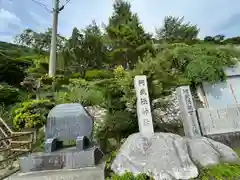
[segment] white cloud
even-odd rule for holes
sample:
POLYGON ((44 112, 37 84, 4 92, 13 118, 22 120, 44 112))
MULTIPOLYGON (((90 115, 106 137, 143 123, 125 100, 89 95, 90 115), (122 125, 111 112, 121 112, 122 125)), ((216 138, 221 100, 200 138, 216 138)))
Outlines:
POLYGON ((35 29, 38 33, 39 32, 46 30, 46 27, 50 27, 51 25, 51 21, 48 20, 50 19, 47 19, 39 14, 36 13, 31 11, 31 12, 28 13, 31 15, 31 16, 39 25, 35 27, 35 29))
POLYGON ((10 33, 16 31, 14 30, 19 30, 18 28, 21 28, 21 22, 20 18, 18 18, 15 14, 3 9, 0 9, 0 32, 5 32, 10 33), (15 28, 13 28, 14 26, 15 28), (17 29, 15 29, 16 27, 17 29))

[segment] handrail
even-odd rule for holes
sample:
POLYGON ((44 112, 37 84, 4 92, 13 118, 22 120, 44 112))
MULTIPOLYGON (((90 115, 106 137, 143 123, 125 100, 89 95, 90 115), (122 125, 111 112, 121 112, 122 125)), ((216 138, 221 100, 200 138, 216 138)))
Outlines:
MULTIPOLYGON (((7 141, 3 141, 4 146, 7 147, 9 146, 7 145, 11 142, 8 140, 7 141)), ((0 130, 4 136, 5 137, 7 137, 7 135, 4 130, 0 127, 0 130)))
POLYGON ((34 133, 35 132, 28 132, 30 133, 25 133, 21 134, 21 133, 16 135, 0 138, 0 142, 4 141, 8 139, 10 141, 10 145, 9 147, 0 149, 0 153, 3 153, 6 155, 2 156, 5 157, 1 160, 0 161, 0 165, 5 169, 3 173, 0 176, 0 180, 2 180, 7 177, 16 172, 19 171, 19 167, 18 166, 16 167, 14 166, 14 162, 16 162, 18 158, 19 157, 32 151, 32 145, 34 141, 33 137, 34 133), (20 144, 14 144, 14 146, 12 146, 12 139, 23 136, 27 135, 25 134, 31 134, 31 139, 28 141, 15 141, 19 143, 20 144), (16 151, 16 148, 20 148, 18 149, 16 151), (5 154, 4 152, 5 152, 7 153, 5 154), (15 147, 15 151, 14 149, 15 147), (15 169, 12 169, 13 168, 15 169))
POLYGON ((0 120, 10 133, 11 135, 13 132, 3 119, 0 117, 0 120))
MULTIPOLYGON (((7 136, 9 137, 0 138, 0 141, 11 139, 18 137, 20 137, 24 135, 27 135, 25 134, 17 134, 19 135, 7 136)), ((34 132, 30 132, 27 134, 34 134, 34 132)))
POLYGON ((3 131, 2 127, 0 127, 0 130, 4 136, 5 137, 7 137, 8 136, 4 130, 3 131))
POLYGON ((4 153, 3 154, 4 159, 0 160, 0 165, 5 169, 3 174, 0 175, 0 180, 2 180, 7 177, 16 172, 19 170, 19 167, 13 167, 15 162, 19 156, 23 155, 32 151, 33 144, 35 143, 36 139, 36 133, 35 131, 21 132, 14 132, 0 116, 0 123, 2 123, 2 126, 0 126, 0 133, 2 134, 2 138, 0 135, 0 143, 4 143, 3 144, 2 148, 0 148, 0 153, 4 153), (24 137, 27 138, 25 141, 24 137), (15 168, 13 169, 8 169, 10 168, 15 168))

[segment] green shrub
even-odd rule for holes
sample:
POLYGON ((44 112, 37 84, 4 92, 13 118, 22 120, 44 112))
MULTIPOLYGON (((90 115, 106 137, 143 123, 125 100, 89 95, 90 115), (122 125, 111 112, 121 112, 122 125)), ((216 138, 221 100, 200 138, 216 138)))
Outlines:
MULTIPOLYGON (((137 132, 138 132, 138 128, 137 119, 131 112, 123 111, 117 111, 113 112, 109 112, 107 113, 105 121, 98 126, 95 130, 96 137, 98 142, 99 142, 101 147, 105 152, 109 152, 109 143, 108 139, 115 139, 117 143, 115 149, 117 149, 120 147, 122 139, 127 137, 131 134, 137 132)), ((111 152, 113 150, 111 149, 110 149, 111 152)))
POLYGON ((89 81, 95 80, 98 79, 105 79, 112 78, 113 76, 113 75, 112 71, 108 70, 88 70, 87 72, 86 70, 85 76, 84 78, 89 81))
POLYGON ((140 174, 136 176, 135 177, 132 173, 128 172, 124 173, 126 174, 120 175, 116 175, 116 174, 111 177, 111 180, 153 180, 153 178, 151 178, 145 174, 140 174))
POLYGON ((9 105, 15 102, 18 102, 20 99, 20 93, 19 89, 13 87, 6 84, 0 84, 0 102, 3 103, 5 104, 3 105, 9 105))
POLYGON ((96 105, 104 106, 105 104, 105 99, 102 92, 100 90, 83 88, 79 87, 71 87, 69 90, 65 91, 60 91, 55 93, 55 97, 57 104, 68 103, 80 103, 85 106, 89 106, 96 105))
POLYGON ((47 116, 50 110, 54 107, 54 103, 49 100, 30 100, 21 103, 15 107, 12 113, 13 120, 13 124, 15 128, 20 129, 25 127, 30 128, 39 128, 43 126, 46 122, 47 116))
POLYGON ((69 77, 62 75, 58 75, 54 77, 50 77, 47 75, 43 75, 40 80, 41 80, 41 83, 45 85, 52 85, 52 83, 55 83, 55 88, 57 89, 59 88, 63 85, 69 84, 69 77))
POLYGON ((73 73, 68 77, 73 78, 80 78, 81 76, 81 74, 79 73, 73 73))
POLYGON ((69 83, 67 87, 68 88, 70 89, 74 87, 87 88, 91 88, 91 83, 87 81, 84 79, 80 79, 72 78, 74 79, 69 79, 69 83))

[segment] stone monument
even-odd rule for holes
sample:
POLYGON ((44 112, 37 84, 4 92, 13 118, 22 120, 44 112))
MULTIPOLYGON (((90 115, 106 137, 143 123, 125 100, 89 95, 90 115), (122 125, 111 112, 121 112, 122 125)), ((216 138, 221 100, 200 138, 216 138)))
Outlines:
POLYGON ((146 76, 142 75, 140 76, 135 76, 134 83, 137 99, 137 111, 138 119, 139 131, 146 137, 151 137, 154 133, 152 118, 150 103, 149 98, 148 88, 146 76))
POLYGON ((202 134, 198 120, 195 107, 194 105, 192 95, 189 86, 181 86, 176 89, 177 94, 179 102, 180 112, 181 117, 184 129, 185 135, 186 136, 191 138, 192 137, 198 137, 202 136, 202 134))
MULTIPOLYGON (((93 126, 93 120, 89 114, 81 104, 73 103, 71 104, 62 104, 58 105, 51 110, 48 116, 46 129, 45 144, 45 152, 40 152, 29 154, 28 156, 19 158, 21 173, 25 174, 24 178, 28 177, 30 172, 35 179, 48 179, 46 171, 53 176, 63 180, 73 179, 103 180, 104 178, 104 163, 102 163, 103 154, 102 151, 91 143, 91 138, 93 126), (69 141, 74 140, 77 142, 71 147, 64 147, 64 142, 69 141), (61 178, 58 176, 62 174, 61 178), (63 172, 67 169, 66 173, 63 172)), ((13 176, 9 179, 19 178, 21 176, 13 176)))
POLYGON ((196 178, 198 175, 198 168, 223 162, 238 162, 239 159, 232 149, 222 144, 200 136, 194 136, 190 138, 186 137, 182 137, 176 134, 154 132, 150 106, 148 97, 146 76, 136 76, 134 81, 137 98, 137 105, 139 128, 140 133, 135 133, 131 135, 125 140, 112 164, 111 168, 115 173, 122 174, 127 171, 134 173, 135 175, 141 173, 146 173, 151 176, 156 180, 166 180, 187 179, 196 178))

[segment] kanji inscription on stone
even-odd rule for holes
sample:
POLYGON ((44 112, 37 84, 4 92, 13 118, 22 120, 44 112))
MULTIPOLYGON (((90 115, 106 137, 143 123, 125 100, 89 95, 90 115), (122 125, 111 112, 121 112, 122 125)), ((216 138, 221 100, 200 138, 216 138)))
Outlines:
POLYGON ((141 134, 147 137, 151 136, 154 132, 152 118, 151 109, 150 104, 148 91, 147 80, 146 76, 142 75, 138 75, 140 76, 135 76, 134 83, 137 99, 137 108, 138 120, 139 130, 141 134))

